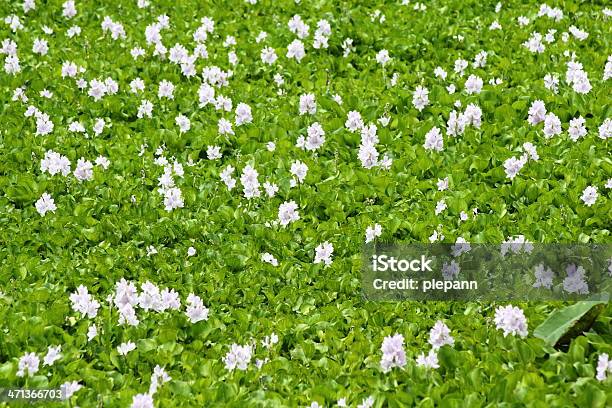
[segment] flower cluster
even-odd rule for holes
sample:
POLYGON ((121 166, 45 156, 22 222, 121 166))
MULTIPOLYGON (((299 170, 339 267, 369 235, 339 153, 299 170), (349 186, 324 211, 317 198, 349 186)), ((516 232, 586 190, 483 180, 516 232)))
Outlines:
POLYGON ((527 320, 523 312, 520 308, 510 305, 506 306, 501 306, 496 308, 494 321, 498 330, 502 330, 505 338, 509 334, 515 336, 526 337, 528 333, 527 320))

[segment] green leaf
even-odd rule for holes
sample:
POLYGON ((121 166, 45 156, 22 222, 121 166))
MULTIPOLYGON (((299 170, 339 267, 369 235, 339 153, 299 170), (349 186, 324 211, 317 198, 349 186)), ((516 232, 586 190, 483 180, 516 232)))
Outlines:
POLYGON ((540 338, 550 345, 565 344, 574 337, 589 329, 606 302, 602 301, 582 301, 575 304, 559 310, 554 311, 547 319, 534 330, 534 336, 540 338))

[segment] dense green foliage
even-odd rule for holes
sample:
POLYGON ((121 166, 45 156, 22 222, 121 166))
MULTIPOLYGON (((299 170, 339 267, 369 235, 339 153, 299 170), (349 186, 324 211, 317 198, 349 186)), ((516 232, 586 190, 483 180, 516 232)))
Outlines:
POLYGON ((498 305, 466 302, 363 302, 360 285, 361 252, 367 226, 381 224, 383 242, 427 242, 435 230, 448 242, 499 243, 521 234, 531 242, 610 243, 611 193, 605 186, 612 173, 609 140, 598 137, 598 129, 612 113, 610 80, 602 79, 610 48, 610 19, 603 14, 604 2, 554 1, 565 13, 559 22, 538 14, 539 2, 505 1, 497 14, 494 1, 429 0, 426 11, 415 11, 413 3, 306 1, 215 2, 152 0, 149 8, 138 8, 135 1, 78 1, 78 14, 69 20, 62 16, 62 1, 41 1, 24 16, 21 2, 2 1, 0 16, 19 15, 24 28, 12 33, 8 24, 0 23, 0 41, 10 37, 17 43, 21 72, 0 76, 0 387, 58 388, 67 381, 78 381, 83 387, 70 399, 69 406, 130 406, 134 395, 147 392, 155 365, 163 366, 172 379, 155 392, 155 407, 232 406, 333 406, 340 397, 354 407, 371 394, 377 406, 462 407, 604 407, 612 405, 612 379, 595 380, 598 354, 612 354, 612 308, 608 303, 590 331, 574 339, 567 350, 557 350, 531 334, 560 303, 522 303, 530 332, 526 338, 504 336, 492 320, 498 305), (122 277, 139 285, 147 281, 179 292, 182 310, 159 313, 137 309, 138 326, 118 325, 119 312, 106 300, 122 277), (205 15, 215 20, 215 30, 205 42, 209 58, 196 60, 197 75, 187 79, 179 66, 153 55, 154 45, 146 45, 145 27, 168 14, 171 27, 161 32, 167 49, 179 42, 193 53, 193 34, 205 15), (198 104, 202 68, 215 65, 234 72, 227 87, 216 88, 219 94, 251 106, 253 122, 234 127, 235 135, 219 135, 217 123, 222 116, 233 122, 235 115, 198 104), (394 159, 390 169, 364 168, 358 158, 360 135, 344 127, 349 110, 378 125, 379 150, 394 159), (444 138, 444 151, 425 150, 425 136, 435 125, 444 130, 451 110, 463 111, 470 102, 482 108, 482 127, 468 127, 463 135, 444 138), (74 166, 81 157, 93 161, 101 154, 111 161, 107 171, 95 165, 91 181, 41 172, 41 161, 49 149, 66 156, 74 166), (256 168, 261 180, 279 184, 276 197, 244 198, 240 182, 230 191, 219 177, 228 164, 236 168, 236 179, 247 164, 256 168), (157 188, 164 168, 155 163, 156 149, 164 146, 163 155, 184 165, 184 177, 176 179, 185 207, 167 211, 157 188), (274 331, 280 341, 268 350, 257 345, 253 359, 270 358, 261 368, 228 371, 222 361, 232 343, 259 342, 274 331), (440 369, 430 370, 414 365, 415 356, 429 350, 428 332, 438 319, 446 322, 456 342, 439 350, 440 369), (408 364, 384 374, 380 368, 382 340, 395 332, 404 335, 408 364), (560 118, 564 132, 549 139, 527 121, 529 106, 538 99, 560 118), (297 38, 286 25, 296 13, 311 27, 303 61, 286 58, 287 45, 297 38), (575 52, 593 86, 589 94, 579 94, 564 82, 568 51, 575 52), (101 305, 96 317, 89 320, 73 310, 68 296, 83 284, 101 305), (90 80, 111 76, 120 90, 97 101, 75 85, 76 78, 90 80), (513 180, 505 176, 504 161, 520 154, 524 142, 536 144, 540 160, 527 163, 513 180), (315 153, 294 146, 314 121, 322 125, 327 140, 315 153), (191 323, 183 311, 189 293, 199 295, 210 310, 208 320, 191 323), (556 28, 555 40, 539 55, 522 46, 534 30, 544 34, 556 28), (30 104, 49 115, 55 126, 49 135, 36 135, 36 118, 23 116, 30 104), (32 377, 17 377, 19 359, 28 351, 41 356, 40 370, 32 377), (328 49, 313 49, 312 38, 319 19, 327 19, 331 26, 328 49), (296 201, 300 218, 284 227, 277 224, 279 204, 296 201), (126 37, 115 41, 99 26, 106 15, 124 25, 126 37), (334 246, 332 265, 313 264, 316 246, 328 240, 334 246), (582 115, 589 133, 575 142, 567 136, 568 121, 582 115), (299 97, 307 92, 316 95, 316 114, 298 115, 299 97), (290 167, 296 159, 309 166, 305 181, 292 188, 290 167), (58 209, 41 217, 34 205, 45 191, 52 196, 58 209), (411 101, 418 85, 429 89, 429 105, 419 112, 411 101), (470 73, 484 79, 482 92, 470 95, 462 90, 470 73), (62 358, 49 367, 41 363, 48 346, 61 345, 62 358), (69 60, 87 70, 75 78, 61 78, 62 64, 69 60), (229 35, 236 37, 237 66, 230 65, 223 41, 229 35), (586 41, 560 39, 572 24, 589 33, 586 41), (259 54, 265 45, 275 49, 279 59, 272 65, 263 64, 259 54), (160 80, 174 83, 174 99, 157 98, 160 80), (34 38, 47 38, 50 52, 43 56, 31 52, 34 38), (600 196, 589 207, 580 199, 584 189, 596 185, 600 196), (550 72, 561 77, 558 94, 546 89, 543 79, 550 72), (152 118, 136 117, 142 98, 154 102, 152 118), (180 112, 191 120, 191 129, 181 134, 174 120, 180 112), (471 62, 463 77, 452 71, 458 57, 471 62), (143 93, 133 94, 128 84, 138 76, 147 85, 143 93), (482 50, 488 53, 487 65, 474 69, 471 60, 482 50), (103 118, 108 126, 99 136, 90 132, 96 118, 103 118), (222 159, 207 159, 208 145, 221 146, 222 159), (391 59, 384 67, 375 61, 377 52, 388 49, 391 59), (137 349, 122 357, 116 347, 129 340, 137 349), (28 103, 11 100, 15 89, 24 86, 28 103), (89 135, 67 130, 71 122, 82 122, 89 135), (344 58, 342 42, 352 37, 354 50, 344 58), (265 251, 279 259, 276 267, 260 260, 265 251), (81 34, 69 39, 65 32, 73 25, 81 26, 81 34), (129 50, 141 46, 147 53, 134 61, 129 50), (438 65, 449 71, 446 81, 433 75, 438 65), (99 334, 88 342, 89 323, 96 323, 99 334), (440 192, 435 183, 448 176, 449 189, 440 192), (448 209, 436 215, 436 203, 444 198, 448 209), (261 30, 269 34, 261 44, 254 41, 261 30), (521 28, 517 17, 527 16, 531 23, 521 28), (52 99, 38 96, 44 88, 54 93, 52 99), (272 79, 278 72, 285 80, 280 87, 272 79), (386 115, 391 119, 385 128, 376 121, 386 115), (455 83, 458 92, 450 95, 445 86, 455 83), (490 78, 501 78, 501 85, 489 85, 490 78), (55 31, 50 36, 41 30, 46 25, 55 31), (159 252, 147 256, 150 244, 159 252), (372 17, 377 8, 386 18, 372 17), (495 20, 502 29, 489 30, 495 20))

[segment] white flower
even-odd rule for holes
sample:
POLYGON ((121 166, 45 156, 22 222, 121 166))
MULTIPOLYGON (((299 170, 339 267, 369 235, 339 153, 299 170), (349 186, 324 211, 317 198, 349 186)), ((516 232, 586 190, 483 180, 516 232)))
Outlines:
POLYGON ((66 31, 66 35, 68 38, 72 38, 81 34, 81 28, 78 26, 72 26, 66 31))
POLYGON ((243 187, 243 193, 245 197, 249 199, 260 196, 260 184, 258 180, 259 173, 251 166, 247 165, 243 170, 240 180, 243 187))
MULTIPOLYGON (((443 263, 442 268, 442 273, 444 280, 454 280, 458 275, 460 271, 460 267, 458 263, 454 260, 449 263, 443 263)), ((436 241, 430 239, 431 243, 432 242, 436 241)), ((460 255, 460 253, 458 253, 456 256, 460 255)), ((463 249, 459 250, 463 252, 463 249)), ((436 232, 433 233, 436 234, 436 232)))
POLYGON ((522 155, 520 158, 512 157, 508 159, 504 162, 504 166, 507 177, 511 180, 513 179, 527 162, 527 155, 522 155))
POLYGON ((195 248, 190 246, 187 251, 187 255, 190 257, 195 256, 197 252, 195 248))
POLYGON ((599 138, 604 139, 611 138, 612 136, 612 119, 608 118, 606 118, 602 124, 598 129, 599 133, 598 134, 599 138))
POLYGON ((274 197, 276 193, 277 193, 279 189, 278 185, 272 183, 266 182, 263 185, 265 191, 269 198, 270 197, 274 197))
POLYGON ((612 55, 609 55, 607 61, 605 65, 604 70, 603 80, 606 81, 611 78, 612 78, 612 55))
POLYGON ((27 375, 31 377, 32 376, 39 371, 39 366, 40 360, 38 356, 37 357, 35 353, 31 352, 29 353, 25 353, 19 360, 18 366, 18 370, 16 374, 19 377, 24 377, 27 371, 27 375))
POLYGON ((543 53, 545 49, 545 45, 542 43, 543 35, 537 32, 533 32, 528 40, 523 43, 523 46, 527 48, 530 52, 535 53, 543 53))
POLYGON ((298 63, 304 58, 305 54, 304 44, 299 40, 296 40, 298 39, 292 41, 287 48, 287 52, 286 57, 295 59, 298 63))
POLYGON ((472 65, 476 68, 484 68, 487 62, 488 53, 485 51, 480 51, 475 57, 472 65))
MULTIPOLYGON (((500 245, 500 252, 503 257, 510 251, 516 254, 522 251, 530 254, 533 249, 533 244, 526 239, 523 235, 519 235, 515 237, 510 237, 506 240, 500 245)), ((474 215, 478 214, 477 213, 477 209, 474 209, 474 215)))
POLYGON ((315 252, 315 256, 314 263, 317 264, 323 262, 327 266, 331 265, 332 261, 332 254, 334 249, 332 244, 326 241, 316 247, 315 252))
POLYGON ((434 71, 434 75, 438 78, 440 78, 444 80, 447 78, 447 73, 442 67, 438 66, 439 67, 436 67, 434 71))
POLYGON ((161 98, 165 97, 166 98, 170 99, 174 99, 174 91, 175 87, 174 86, 171 82, 166 80, 162 80, 159 84, 158 91, 158 97, 161 98))
POLYGON ((376 54, 376 60, 380 65, 385 66, 391 59, 389 55, 389 52, 385 49, 383 49, 376 54))
POLYGON ((585 204, 585 205, 590 207, 591 206, 595 203, 598 197, 597 187, 595 186, 588 186, 583 190, 582 194, 581 199, 585 204))
POLYGON ((132 80, 129 85, 132 93, 138 93, 144 90, 145 89, 145 85, 143 80, 139 78, 135 78, 137 79, 132 80))
POLYGON ((236 183, 236 179, 233 178, 232 175, 235 169, 231 166, 227 166, 221 173, 220 176, 221 180, 225 183, 228 189, 228 190, 232 190, 235 187, 236 183))
POLYGON ((383 354, 381 361, 381 370, 386 373, 395 367, 404 367, 406 364, 406 355, 403 347, 404 343, 404 337, 400 334, 397 334, 385 337, 381 347, 383 354))
POLYGON ((46 365, 50 366, 53 365, 55 361, 59 360, 62 356, 60 352, 61 352, 61 345, 59 345, 55 347, 49 346, 48 349, 47 353, 45 356, 43 360, 43 365, 48 366, 46 365))
POLYGON ((152 116, 153 105, 150 101, 146 100, 141 100, 141 104, 138 108, 137 117, 140 118, 146 117, 151 118, 152 116))
POLYGON ((176 187, 173 187, 166 190, 164 194, 164 204, 166 211, 171 211, 177 208, 184 208, 184 202, 182 197, 182 193, 180 189, 176 187))
POLYGON ((587 129, 584 125, 586 120, 581 116, 577 118, 571 119, 569 125, 568 131, 571 141, 577 141, 580 137, 584 137, 587 133, 587 129))
POLYGON ((470 75, 465 83, 466 92, 469 94, 478 94, 481 92, 483 85, 483 80, 479 77, 474 75, 470 75))
POLYGON ((578 266, 571 264, 565 269, 568 275, 564 278, 563 283, 563 288, 567 293, 589 294, 588 284, 585 278, 585 271, 582 266, 578 266))
POLYGON ((307 174, 308 168, 306 164, 298 160, 297 160, 292 163, 290 171, 292 175, 294 175, 300 183, 304 182, 305 178, 307 174))
POLYGON ((274 49, 270 47, 266 47, 262 49, 261 54, 261 58, 262 62, 267 63, 265 64, 271 65, 275 63, 278 57, 274 49))
POLYGON ((118 347, 117 345, 117 352, 123 356, 124 356, 131 351, 136 349, 136 345, 133 341, 129 341, 125 343, 121 343, 118 347))
POLYGON ((421 86, 418 86, 414 92, 412 102, 414 106, 417 110, 421 111, 429 104, 428 89, 421 86))
POLYGON ((46 40, 38 38, 34 40, 33 47, 32 51, 37 54, 44 55, 46 55, 48 51, 48 44, 46 40))
POLYGON ((207 149, 207 156, 209 160, 216 160, 221 158, 222 154, 219 146, 213 146, 209 145, 207 149))
POLYGON ((444 191, 448 189, 449 185, 449 178, 447 177, 443 179, 438 179, 437 183, 436 184, 439 192, 440 191, 444 191))
POLYGON ((597 380, 602 381, 606 380, 607 376, 607 373, 612 373, 612 360, 610 360, 607 353, 601 353, 598 358, 598 362, 596 370, 597 371, 596 378, 597 380))
POLYGON ((535 266, 535 273, 536 281, 533 285, 534 288, 544 288, 551 289, 553 281, 554 273, 550 268, 546 268, 544 264, 541 263, 535 266))
POLYGON ((154 371, 151 377, 151 383, 149 389, 149 395, 154 395, 157 391, 158 386, 164 384, 172 379, 167 373, 163 367, 157 365, 154 367, 154 371))
POLYGON ((370 226, 366 228, 366 236, 365 243, 368 243, 373 241, 376 237, 380 237, 382 234, 382 228, 380 224, 375 224, 372 226, 370 226))
POLYGON ((154 404, 153 397, 149 394, 135 394, 132 400, 132 405, 131 403, 130 408, 154 408, 154 404))
POLYGON ((416 359, 416 366, 423 367, 427 369, 435 369, 439 368, 439 364, 438 359, 436 352, 432 348, 427 355, 421 353, 416 359))
POLYGON ((440 200, 436 203, 435 214, 438 215, 442 212, 448 207, 443 199, 441 200, 440 200))
POLYGON ((44 192, 41 197, 35 204, 36 209, 39 214, 44 217, 47 212, 54 212, 57 208, 54 202, 54 200, 49 194, 44 192))
POLYGON ((425 141, 423 147, 427 150, 434 150, 439 152, 443 150, 443 140, 441 132, 438 127, 433 127, 425 136, 425 141))
POLYGON ((489 27, 489 30, 501 30, 502 28, 502 27, 498 21, 496 20, 492 22, 489 27))
POLYGON ((364 143, 362 142, 359 148, 358 158, 359 158, 364 168, 369 169, 374 167, 378 165, 378 158, 379 154, 375 147, 373 143, 369 142, 364 143))
POLYGON ((547 139, 552 137, 561 133, 562 129, 561 128, 561 123, 559 118, 555 114, 551 112, 545 116, 544 125, 544 134, 547 139))
POLYGON ((98 156, 95 161, 95 164, 102 167, 105 171, 110 166, 110 162, 107 157, 102 156, 98 156))
POLYGON ((106 88, 106 93, 110 95, 115 95, 118 91, 118 83, 111 78, 109 77, 105 79, 104 84, 106 88))
POLYGON ((569 27, 568 31, 576 38, 580 41, 584 41, 589 35, 589 33, 578 28, 573 25, 569 27))
POLYGON ((373 396, 368 396, 368 397, 363 399, 361 403, 361 404, 358 405, 357 408, 372 408, 375 402, 375 400, 373 396))
POLYGON ((520 308, 509 305, 496 308, 494 321, 498 330, 503 330, 505 338, 509 333, 515 336, 526 337, 528 333, 527 322, 523 312, 520 308))
POLYGON ((14 75, 20 72, 21 71, 21 67, 19 62, 19 58, 15 55, 11 55, 7 57, 6 56, 4 67, 4 69, 7 74, 14 75))
POLYGON ((253 118, 252 115, 250 106, 244 103, 239 103, 236 108, 235 112, 236 116, 236 121, 235 119, 236 126, 241 126, 239 125, 251 123, 253 118))
POLYGON ((268 36, 268 33, 264 31, 260 31, 257 37, 256 38, 256 43, 260 43, 265 40, 268 36))
POLYGON ((175 122, 178 127, 179 125, 179 129, 180 133, 184 133, 190 130, 191 126, 191 122, 190 122, 189 118, 181 114, 180 113, 177 117, 176 115, 175 122))
POLYGON ((119 325, 126 324, 130 326, 138 326, 140 321, 136 315, 136 311, 133 306, 128 304, 119 309, 119 325))
POLYGON ((87 287, 81 285, 76 289, 78 290, 70 295, 71 306, 73 310, 80 313, 84 316, 91 318, 95 318, 99 309, 100 305, 88 292, 87 287))
POLYGON ((322 127, 317 121, 308 127, 307 132, 307 137, 304 141, 303 149, 304 148, 309 151, 313 151, 318 149, 324 144, 325 140, 325 132, 322 127))
POLYGON ((227 370, 232 371, 236 368, 240 370, 246 370, 251 359, 253 351, 252 346, 248 344, 243 346, 243 345, 233 344, 230 347, 230 349, 223 359, 223 361, 227 370))
POLYGON ((552 93, 558 93, 559 77, 555 74, 556 75, 547 74, 544 78, 544 87, 554 92, 552 93))
POLYGON ((455 244, 451 247, 453 256, 457 257, 464 253, 469 252, 471 249, 471 245, 462 237, 458 237, 456 240, 455 244))
POLYGON ((382 127, 386 127, 389 123, 390 121, 390 117, 388 116, 380 116, 382 117, 378 118, 378 122, 380 123, 382 127))
POLYGON ((145 51, 143 48, 139 47, 135 47, 130 50, 130 53, 133 59, 135 60, 140 57, 145 55, 145 51))
POLYGON ((212 102, 217 110, 224 110, 229 113, 232 109, 232 100, 229 98, 222 95, 218 95, 216 99, 215 98, 212 102))
POLYGON ((300 95, 299 102, 299 115, 303 115, 307 113, 313 115, 315 114, 317 109, 316 104, 315 95, 310 93, 300 95))
POLYGON ((345 123, 345 126, 349 131, 354 132, 361 129, 364 125, 362 118, 360 113, 356 111, 350 111, 347 115, 347 119, 345 123))
POLYGON ((261 258, 262 262, 265 262, 270 264, 274 266, 278 266, 278 260, 271 254, 266 252, 261 255, 261 258))
POLYGON ((79 122, 78 122, 75 121, 70 123, 68 130, 72 132, 81 133, 85 133, 86 131, 83 125, 79 122))
POLYGON ((527 154, 529 159, 536 161, 540 160, 539 159, 539 155, 538 155, 536 147, 531 143, 527 142, 523 144, 523 148, 527 154))
POLYGON ((349 38, 345 38, 341 45, 343 49, 343 56, 344 58, 348 57, 350 53, 354 50, 353 43, 353 39, 349 38))
POLYGON ((574 91, 578 93, 585 94, 589 93, 592 88, 586 72, 581 68, 583 68, 582 64, 576 61, 572 60, 567 63, 566 80, 567 83, 572 85, 574 91))
POLYGON ((35 0, 24 0, 24 2, 22 6, 23 8, 24 13, 28 13, 30 11, 35 9, 36 7, 35 0))
POLYGON ((107 95, 108 89, 106 83, 97 79, 94 79, 90 81, 88 95, 92 97, 93 97, 94 101, 99 101, 106 93, 107 95))
POLYGON ((294 201, 290 201, 282 203, 279 207, 278 214, 278 218, 279 222, 282 226, 286 226, 290 223, 296 221, 300 218, 297 210, 298 206, 294 201))
POLYGON ((70 19, 74 17, 77 13, 74 0, 67 0, 62 4, 63 10, 62 15, 68 19, 70 19))
POLYGON ((460 58, 460 59, 455 60, 454 65, 454 72, 460 75, 461 76, 463 76, 465 70, 468 66, 469 65, 468 61, 465 60, 460 58))
POLYGON ((454 338, 450 335, 450 330, 442 320, 438 320, 430 331, 429 343, 431 344, 433 349, 436 350, 440 348, 445 345, 454 346, 454 338))
MULTIPOLYGON (((133 304, 126 304, 119 308, 119 322, 118 320, 119 325, 127 324, 131 326, 136 326, 139 324, 139 320, 136 315, 135 311, 135 307, 138 306, 138 298, 136 298, 136 302, 133 304)), ((143 301, 142 304, 144 309, 147 310, 151 307, 143 301)), ((110 299, 112 301, 112 294, 110 299)))
POLYGON ((100 135, 103 131, 105 127, 106 124, 103 118, 97 118, 95 121, 93 128, 93 131, 96 136, 100 135))
MULTIPOLYGON (((35 115, 36 117, 36 135, 46 135, 52 132, 54 128, 54 124, 50 119, 49 115, 38 111, 35 115)), ((601 136, 601 127, 600 129, 600 138, 601 136)))
POLYGON ((187 298, 187 305, 185 314, 189 319, 191 323, 196 323, 202 320, 208 320, 209 313, 209 309, 204 306, 201 298, 191 293, 187 298))
POLYGON ((90 341, 97 336, 98 332, 97 330, 97 326, 95 324, 91 324, 88 329, 87 335, 88 341, 90 341))
POLYGON ((295 34, 300 38, 304 38, 308 36, 309 32, 309 27, 302 19, 299 15, 294 15, 287 24, 291 32, 295 34))
POLYGON ((80 158, 77 163, 76 168, 73 173, 76 178, 80 181, 85 181, 93 179, 93 164, 89 161, 85 160, 84 158, 80 158))
POLYGON ((218 131, 220 135, 230 134, 233 135, 235 134, 232 128, 232 123, 227 120, 224 118, 220 118, 218 124, 218 131))
POLYGON ((535 100, 531 105, 528 112, 529 118, 528 116, 528 121, 531 125, 535 125, 545 120, 546 112, 546 108, 544 102, 540 100, 535 100))
POLYGON ((82 385, 80 384, 76 381, 70 381, 72 382, 67 382, 63 383, 60 387, 62 394, 63 399, 70 399, 72 395, 78 391, 82 388, 82 385))
POLYGON ((70 162, 68 158, 57 153, 51 150, 49 150, 45 153, 45 157, 41 161, 41 171, 46 172, 53 176, 54 175, 60 173, 64 176, 66 176, 71 172, 70 166, 70 162))

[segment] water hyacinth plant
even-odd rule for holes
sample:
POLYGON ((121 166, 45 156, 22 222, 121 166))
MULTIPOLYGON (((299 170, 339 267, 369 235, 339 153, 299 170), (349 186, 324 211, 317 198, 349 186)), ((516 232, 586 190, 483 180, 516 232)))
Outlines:
MULTIPOLYGON (((518 256, 541 243, 610 244, 612 169, 609 140, 612 136, 610 27, 612 6, 600 1, 555 1, 397 0, 386 2, 231 0, 223 2, 184 0, 20 0, 0 2, 0 366, 0 408, 38 400, 10 390, 49 390, 39 406, 60 407, 494 407, 612 407, 612 310, 606 299, 589 302, 373 301, 363 297, 360 276, 363 245, 450 243, 456 256, 470 251, 470 244, 496 244, 502 256, 518 256), (50 398, 50 390, 60 390, 62 398, 50 398)), ((525 287, 587 296, 596 290, 579 264, 557 271, 541 263, 525 287)), ((450 261, 442 272, 448 281, 463 273, 450 261)))

